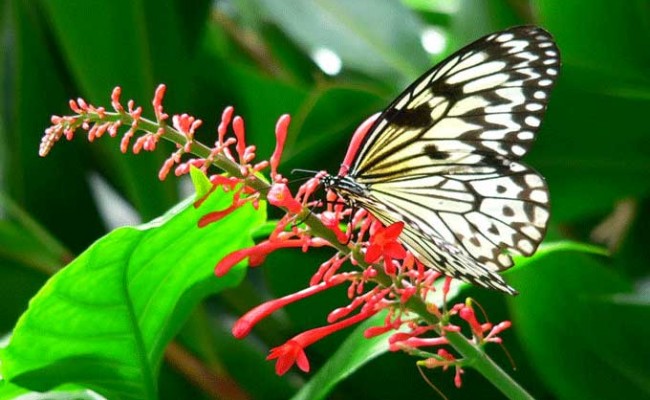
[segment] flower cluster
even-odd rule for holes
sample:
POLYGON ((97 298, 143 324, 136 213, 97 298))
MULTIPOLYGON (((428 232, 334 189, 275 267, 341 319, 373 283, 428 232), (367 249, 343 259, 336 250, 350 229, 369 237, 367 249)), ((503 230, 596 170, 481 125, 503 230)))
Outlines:
MULTIPOLYGON (((500 343, 499 333, 510 326, 508 321, 495 325, 477 320, 471 300, 448 307, 445 303, 449 288, 449 278, 439 285, 441 274, 421 264, 398 240, 404 226, 401 221, 386 227, 364 210, 353 210, 333 193, 327 193, 326 201, 320 201, 313 196, 320 187, 320 172, 292 194, 278 169, 290 120, 287 114, 279 118, 275 129, 276 147, 269 161, 255 162, 255 146, 246 144, 244 121, 230 106, 224 110, 214 146, 208 147, 195 141, 194 134, 202 122, 186 114, 174 115, 168 125, 169 116, 163 111, 162 102, 165 88, 162 84, 156 91, 153 101, 155 121, 142 118, 142 108, 129 101, 125 109, 120 102, 120 88, 114 89, 111 98, 112 112, 90 105, 82 99, 69 101, 74 116, 52 116, 52 126, 46 129, 39 152, 43 157, 63 135, 70 141, 78 129, 86 130, 90 142, 108 132, 111 137, 116 136, 120 127, 126 127, 120 146, 123 152, 153 151, 162 137, 176 143, 176 149, 164 163, 158 176, 163 180, 173 168, 176 175, 186 174, 193 165, 208 174, 208 168, 214 166, 220 169, 219 174, 209 175, 214 188, 234 191, 233 202, 227 209, 207 212, 199 222, 199 227, 216 222, 238 208, 250 202, 255 208, 262 199, 286 211, 269 237, 250 248, 241 249, 223 258, 215 267, 216 276, 222 276, 240 261, 247 259, 250 266, 260 266, 268 254, 280 248, 299 248, 305 251, 313 247, 329 246, 335 250, 334 255, 317 269, 304 290, 262 304, 247 313, 236 322, 232 330, 235 337, 242 338, 249 334, 257 323, 272 313, 289 304, 336 286, 347 285, 348 304, 332 311, 327 317, 327 324, 301 333, 270 352, 268 359, 276 359, 276 372, 284 375, 294 364, 304 371, 309 371, 309 362, 305 352, 307 347, 328 335, 382 313, 384 323, 366 330, 366 338, 394 331, 388 340, 390 350, 407 352, 424 359, 418 364, 431 368, 456 368, 455 382, 459 386, 463 366, 472 361, 454 355, 449 337, 461 337, 460 321, 467 326, 472 336, 464 339, 479 348, 488 343, 500 343), (268 167, 271 179, 270 184, 258 176, 268 167), (183 158, 190 153, 197 158, 183 158), (354 267, 344 268, 348 261, 354 267), (434 347, 436 352, 422 350, 434 347), (131 143, 137 132, 141 134, 131 143)), ((357 129, 339 174, 346 174, 349 163, 376 116, 372 116, 357 129)))

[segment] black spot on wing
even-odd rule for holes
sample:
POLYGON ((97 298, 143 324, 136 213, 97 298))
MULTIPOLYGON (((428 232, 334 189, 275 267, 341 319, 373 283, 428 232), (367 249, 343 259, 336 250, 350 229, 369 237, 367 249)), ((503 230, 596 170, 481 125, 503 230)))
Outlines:
POLYGON ((487 233, 488 232, 492 234, 497 235, 499 234, 499 232, 497 228, 494 224, 490 224, 492 225, 487 229, 487 233))
POLYGON ((445 160, 445 159, 449 158, 450 154, 447 152, 442 151, 438 150, 437 146, 433 144, 429 144, 424 147, 424 151, 426 155, 430 158, 434 160, 445 160))
POLYGON ((425 103, 415 108, 409 109, 399 109, 392 107, 386 110, 384 117, 388 122, 399 127, 418 128, 423 128, 430 127, 434 122, 431 116, 431 108, 425 103))

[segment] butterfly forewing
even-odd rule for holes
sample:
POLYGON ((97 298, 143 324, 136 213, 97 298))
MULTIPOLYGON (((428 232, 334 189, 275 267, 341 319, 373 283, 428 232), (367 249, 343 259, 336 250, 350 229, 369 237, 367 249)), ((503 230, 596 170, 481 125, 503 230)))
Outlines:
POLYGON ((347 194, 348 198, 367 210, 386 225, 403 220, 406 226, 400 238, 405 246, 424 264, 452 276, 509 293, 514 292, 496 272, 513 265, 510 253, 532 255, 544 236, 549 215, 549 197, 544 179, 533 170, 516 161, 527 152, 535 137, 559 68, 559 52, 551 36, 540 28, 527 26, 514 28, 479 39, 446 59, 413 83, 381 114, 360 146, 348 176, 365 191, 347 194))
MULTIPOLYGON (((517 160, 527 152, 539 126, 553 85, 559 69, 559 51, 548 32, 536 27, 517 27, 479 39, 443 61, 416 81, 395 100, 380 116, 367 136, 351 170, 358 176, 374 173, 422 151, 428 142, 435 141, 440 163, 445 163, 444 154, 449 151, 491 153, 517 160)), ((422 158, 419 163, 429 163, 431 159, 422 158)))

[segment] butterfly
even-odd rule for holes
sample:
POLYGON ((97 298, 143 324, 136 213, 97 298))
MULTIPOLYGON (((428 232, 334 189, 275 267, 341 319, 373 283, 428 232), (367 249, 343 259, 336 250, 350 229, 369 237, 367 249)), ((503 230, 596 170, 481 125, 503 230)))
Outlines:
POLYGON ((325 189, 331 190, 353 208, 363 208, 386 226, 399 222, 405 223, 399 241, 423 264, 446 275, 474 284, 512 294, 517 292, 497 273, 512 266, 512 254, 532 255, 544 237, 549 217, 549 193, 544 177, 518 160, 530 150, 546 109, 550 93, 559 73, 560 54, 552 36, 543 29, 533 26, 520 26, 491 34, 475 41, 450 56, 418 78, 379 115, 363 139, 346 173, 335 175, 326 174, 320 179, 325 189))

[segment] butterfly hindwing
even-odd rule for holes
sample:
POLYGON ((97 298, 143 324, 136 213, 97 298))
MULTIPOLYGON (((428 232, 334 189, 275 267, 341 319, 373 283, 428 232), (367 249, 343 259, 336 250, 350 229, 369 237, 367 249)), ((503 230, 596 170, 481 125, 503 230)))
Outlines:
MULTIPOLYGON (((515 290, 507 284, 501 276, 497 274, 496 269, 477 262, 472 256, 462 251, 458 247, 439 237, 437 233, 429 234, 424 234, 411 224, 406 224, 399 239, 407 249, 422 263, 449 276, 463 280, 484 287, 499 290, 511 294, 516 294, 515 290)), ((375 215, 386 226, 396 222, 405 220, 400 216, 395 218, 379 203, 366 204, 369 211, 375 215)))
POLYGON ((531 256, 544 235, 549 215, 547 190, 544 180, 535 172, 519 163, 509 162, 507 175, 500 169, 491 173, 448 175, 424 175, 407 179, 389 180, 371 185, 371 197, 365 201, 383 203, 392 214, 401 216, 404 221, 414 226, 424 235, 438 235, 447 242, 461 245, 464 250, 480 262, 493 265, 495 269, 505 269, 513 264, 506 251, 531 256))

